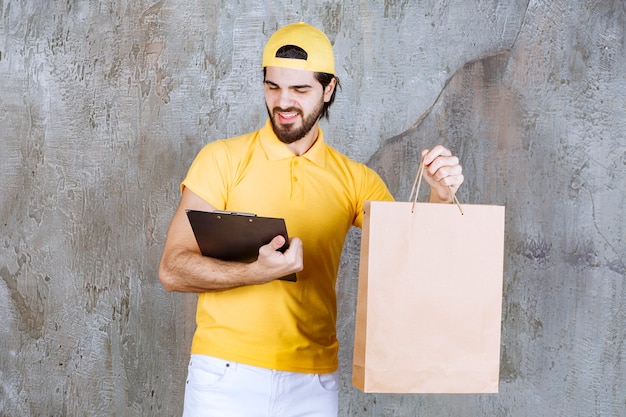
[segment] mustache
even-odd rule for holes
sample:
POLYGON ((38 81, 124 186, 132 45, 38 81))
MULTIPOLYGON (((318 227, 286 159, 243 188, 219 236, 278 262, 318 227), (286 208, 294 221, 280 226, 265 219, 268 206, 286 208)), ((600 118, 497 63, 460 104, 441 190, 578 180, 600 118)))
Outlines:
POLYGON ((272 109, 272 113, 275 114, 279 112, 290 113, 290 112, 294 112, 299 114, 302 115, 302 111, 298 108, 294 107, 285 108, 275 107, 272 109))

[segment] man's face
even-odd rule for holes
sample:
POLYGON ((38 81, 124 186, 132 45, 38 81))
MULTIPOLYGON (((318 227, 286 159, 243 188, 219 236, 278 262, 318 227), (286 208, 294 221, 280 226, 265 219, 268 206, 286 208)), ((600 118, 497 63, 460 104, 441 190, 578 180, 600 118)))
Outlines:
POLYGON ((333 82, 325 90, 311 71, 278 67, 267 67, 265 76, 264 91, 267 110, 275 133, 282 142, 289 144, 297 141, 309 134, 317 134, 317 123, 322 113, 324 102, 329 100, 334 88, 333 82), (315 129, 315 133, 311 133, 315 129))

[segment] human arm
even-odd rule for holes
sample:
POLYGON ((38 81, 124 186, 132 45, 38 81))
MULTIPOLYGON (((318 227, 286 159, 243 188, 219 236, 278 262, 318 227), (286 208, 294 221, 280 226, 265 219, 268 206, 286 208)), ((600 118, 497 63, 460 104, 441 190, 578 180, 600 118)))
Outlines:
POLYGON ((424 178, 431 187, 430 198, 430 203, 448 203, 452 202, 452 198, 451 191, 454 195, 463 182, 464 178, 461 165, 459 163, 459 159, 455 156, 446 148, 440 145, 436 145, 433 149, 422 151, 422 158, 425 166, 424 171, 424 178))
POLYGON ((203 256, 198 247, 186 214, 187 209, 207 211, 215 211, 214 207, 202 199, 188 188, 184 188, 178 207, 172 219, 167 235, 159 267, 159 278, 164 288, 169 291, 192 292, 203 292, 220 291, 247 285, 263 284, 292 273, 301 271, 303 267, 302 242, 297 238, 291 238, 289 248, 283 253, 277 250, 284 245, 284 237, 278 235, 268 244, 260 248, 258 259, 251 263, 230 262, 203 256))

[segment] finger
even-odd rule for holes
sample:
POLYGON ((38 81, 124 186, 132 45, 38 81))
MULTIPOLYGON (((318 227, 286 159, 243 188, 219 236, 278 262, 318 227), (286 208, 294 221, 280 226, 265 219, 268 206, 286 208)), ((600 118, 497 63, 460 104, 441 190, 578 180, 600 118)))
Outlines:
POLYGON ((292 262, 294 266, 294 269, 297 273, 303 269, 303 243, 299 238, 295 237, 290 239, 289 254, 292 258, 292 262))
POLYGON ((451 156, 452 154, 450 150, 441 145, 436 145, 433 149, 429 150, 427 149, 422 151, 422 157, 425 165, 428 166, 440 156, 451 156))
POLYGON ((426 169, 428 174, 438 181, 448 176, 455 175, 462 172, 462 168, 457 157, 453 156, 438 156, 426 169))
POLYGON ((456 189, 463 183, 464 179, 464 178, 463 174, 459 172, 460 173, 456 173, 448 175, 447 175, 436 181, 442 186, 446 187, 450 186, 456 189))
POLYGON ((277 251, 279 249, 283 247, 286 241, 284 237, 281 235, 276 235, 268 245, 273 251, 277 251))
POLYGON ((302 247, 302 241, 298 237, 294 237, 290 239, 290 248, 294 248, 296 250, 300 250, 302 247))

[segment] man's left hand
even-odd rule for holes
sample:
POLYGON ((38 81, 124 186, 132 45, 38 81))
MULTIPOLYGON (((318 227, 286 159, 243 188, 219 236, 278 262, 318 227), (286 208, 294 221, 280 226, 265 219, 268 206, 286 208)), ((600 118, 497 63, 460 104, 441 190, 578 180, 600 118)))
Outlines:
POLYGON ((452 202, 453 195, 464 181, 464 177, 462 172, 462 168, 457 157, 452 155, 451 151, 441 145, 437 145, 432 150, 422 150, 422 158, 425 166, 423 176, 431 188, 430 201, 434 203, 447 202, 452 202))

